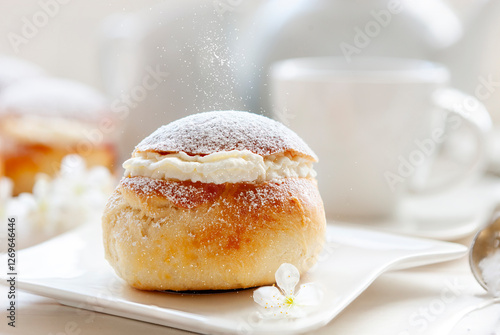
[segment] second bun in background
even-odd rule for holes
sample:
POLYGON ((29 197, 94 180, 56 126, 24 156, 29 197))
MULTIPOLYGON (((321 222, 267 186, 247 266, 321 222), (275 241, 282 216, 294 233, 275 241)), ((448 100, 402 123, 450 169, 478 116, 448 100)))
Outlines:
POLYGON ((58 172, 63 157, 69 154, 77 154, 84 158, 89 166, 104 166, 114 171, 117 151, 113 133, 117 125, 109 110, 109 103, 103 95, 88 86, 71 80, 48 77, 39 77, 19 81, 3 89, 0 95, 0 134, 1 148, 0 152, 3 175, 11 179, 14 184, 14 193, 31 192, 37 173, 52 175, 58 172))

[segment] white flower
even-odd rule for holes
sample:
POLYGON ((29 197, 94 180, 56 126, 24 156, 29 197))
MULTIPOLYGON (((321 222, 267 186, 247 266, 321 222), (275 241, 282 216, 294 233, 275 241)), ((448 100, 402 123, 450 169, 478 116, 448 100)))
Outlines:
POLYGON ((106 202, 114 187, 114 179, 107 168, 100 166, 87 169, 85 162, 79 155, 68 155, 62 160, 60 173, 53 181, 53 193, 66 199, 66 206, 62 209, 61 214, 67 217, 63 219, 66 223, 84 220, 87 221, 99 221, 106 202))
POLYGON ((8 204, 12 197, 13 185, 12 181, 9 178, 3 177, 1 178, 0 179, 0 218, 3 222, 6 215, 6 211, 8 204))
POLYGON ((12 199, 11 211, 20 217, 20 222, 26 222, 23 226, 26 230, 23 234, 27 236, 32 235, 31 240, 38 242, 87 222, 99 222, 107 199, 113 190, 114 178, 106 168, 102 167, 86 168, 85 162, 79 155, 70 155, 63 158, 60 171, 52 180, 48 175, 42 174, 37 175, 32 193, 24 193, 12 199))
POLYGON ((12 196, 13 184, 9 178, 3 177, 0 180, 0 241, 0 252, 5 252, 7 248, 7 244, 6 242, 8 230, 7 229, 7 223, 8 225, 7 216, 9 211, 9 207, 11 203, 12 196))
POLYGON ((295 295, 295 288, 300 279, 300 274, 298 270, 294 265, 287 263, 283 263, 278 269, 275 274, 276 283, 279 289, 275 286, 270 286, 262 287, 254 291, 253 295, 254 301, 263 307, 263 316, 271 318, 298 318, 306 315, 307 308, 319 304, 322 296, 322 292, 316 285, 309 283, 301 285, 299 290, 295 295))
POLYGON ((17 205, 17 213, 23 217, 22 222, 29 222, 32 227, 38 230, 47 227, 53 228, 52 224, 58 221, 59 208, 63 199, 59 199, 55 198, 51 191, 51 181, 49 176, 44 174, 38 174, 32 192, 33 193, 22 193, 14 200, 17 205))

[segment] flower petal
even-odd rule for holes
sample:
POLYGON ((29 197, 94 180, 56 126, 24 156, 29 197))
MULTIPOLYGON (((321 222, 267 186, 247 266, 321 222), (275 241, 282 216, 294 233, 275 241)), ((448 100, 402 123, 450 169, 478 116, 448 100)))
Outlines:
POLYGON ((300 318, 306 316, 307 314, 304 308, 298 305, 294 305, 287 309, 284 317, 291 318, 300 318))
POLYGON ((296 304, 300 306, 311 306, 318 305, 321 301, 323 294, 322 290, 316 285, 312 283, 308 283, 300 286, 300 288, 295 298, 296 304))
POLYGON ((254 301, 265 308, 268 309, 279 307, 282 303, 283 298, 284 298, 280 291, 274 286, 265 286, 258 289, 254 291, 253 296, 254 301))
POLYGON ((1 177, 0 180, 0 205, 5 204, 9 198, 10 199, 12 197, 13 183, 9 178, 5 177, 1 177))
POLYGON ((38 173, 35 178, 35 182, 33 188, 32 193, 35 197, 38 200, 43 199, 50 193, 51 189, 51 184, 50 177, 47 175, 42 173, 38 173))
POLYGON ((66 156, 65 156, 61 162, 59 176, 66 177, 84 176, 86 169, 86 163, 84 159, 80 156, 76 154, 71 154, 66 156))
POLYGON ((278 269, 275 274, 276 282, 279 288, 283 291, 285 296, 293 295, 295 287, 300 279, 300 274, 298 270, 294 265, 287 263, 283 263, 278 269))

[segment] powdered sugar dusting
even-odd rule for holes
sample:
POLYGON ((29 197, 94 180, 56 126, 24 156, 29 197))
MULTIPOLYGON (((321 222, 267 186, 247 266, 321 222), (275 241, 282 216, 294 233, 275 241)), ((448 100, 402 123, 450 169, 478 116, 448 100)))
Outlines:
POLYGON ((163 196, 179 207, 188 209, 196 207, 208 201, 210 201, 219 195, 224 188, 224 185, 186 181, 170 181, 147 178, 148 177, 136 177, 132 178, 123 178, 121 182, 121 186, 131 188, 134 192, 147 196, 145 197, 158 196, 163 196))
POLYGON ((247 150, 263 156, 289 151, 308 156, 316 160, 316 155, 298 135, 280 123, 263 116, 246 112, 234 111, 215 111, 196 114, 183 118, 161 127, 137 145, 136 151, 154 151, 162 153, 183 152, 194 155, 206 155, 222 151, 241 150, 247 150))
POLYGON ((234 196, 237 202, 241 205, 241 209, 251 212, 254 209, 261 207, 277 206, 280 207, 287 203, 287 200, 294 198, 300 199, 300 201, 309 205, 314 206, 321 202, 317 189, 314 183, 311 183, 311 180, 306 178, 287 178, 281 180, 259 184, 254 184, 244 191, 236 193, 234 196))
POLYGON ((484 280, 487 286, 488 290, 492 295, 496 297, 500 297, 500 250, 496 250, 494 253, 490 254, 482 260, 479 264, 482 274, 484 280))
POLYGON ((121 187, 126 187, 145 197, 164 196, 176 206, 187 209, 191 209, 208 202, 217 203, 220 195, 226 191, 231 193, 229 199, 232 199, 230 204, 226 199, 222 199, 222 212, 225 208, 231 211, 237 210, 241 215, 246 216, 256 209, 263 207, 283 207, 291 198, 297 198, 303 203, 314 207, 321 202, 315 183, 307 178, 288 178, 270 182, 256 183, 216 184, 186 181, 160 180, 143 177, 134 177, 130 178, 122 178, 121 187))

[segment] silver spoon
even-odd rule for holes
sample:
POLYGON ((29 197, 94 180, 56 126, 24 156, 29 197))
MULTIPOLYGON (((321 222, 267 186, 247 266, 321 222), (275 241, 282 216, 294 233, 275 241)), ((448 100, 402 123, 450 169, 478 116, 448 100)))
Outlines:
POLYGON ((469 263, 473 274, 476 279, 483 288, 488 291, 488 288, 484 280, 479 264, 484 259, 500 248, 500 206, 497 206, 494 211, 487 226, 478 232, 473 239, 470 249, 469 256, 469 263))
MULTIPOLYGON (((473 239, 469 253, 469 262, 472 273, 480 285, 487 291, 490 291, 484 280, 482 271, 479 265, 481 261, 496 251, 500 249, 500 204, 493 211, 489 221, 486 226, 477 233, 473 239)), ((493 334, 498 328, 498 312, 497 308, 500 298, 484 299, 477 305, 471 306, 464 311, 460 313, 458 320, 448 334, 467 333, 478 331, 482 334, 486 334, 484 326, 489 328, 492 324, 494 328, 489 333, 493 334), (497 320, 490 323, 491 320, 497 320)))

